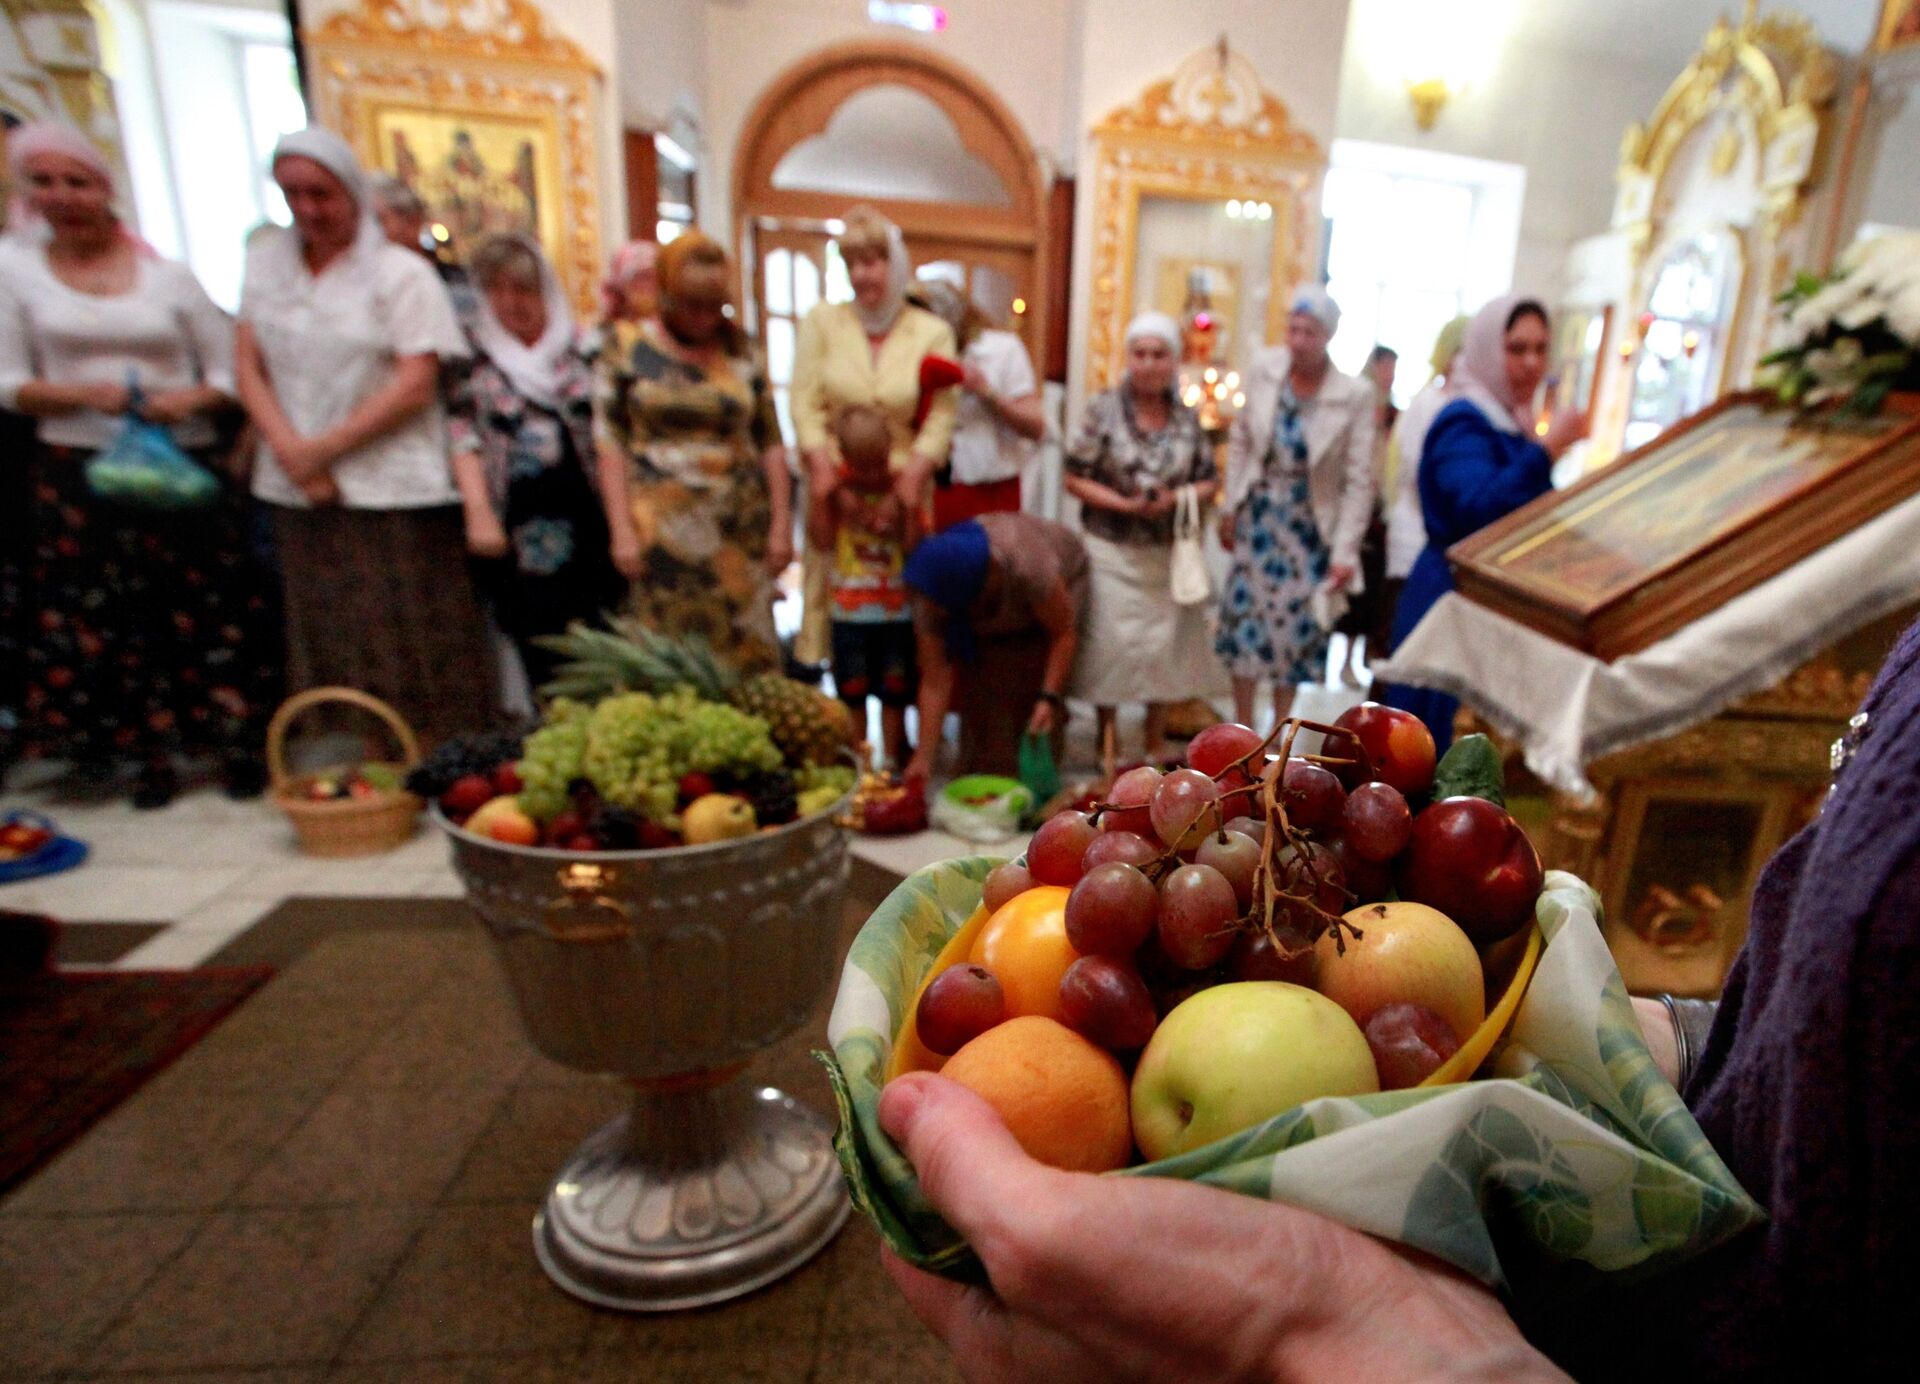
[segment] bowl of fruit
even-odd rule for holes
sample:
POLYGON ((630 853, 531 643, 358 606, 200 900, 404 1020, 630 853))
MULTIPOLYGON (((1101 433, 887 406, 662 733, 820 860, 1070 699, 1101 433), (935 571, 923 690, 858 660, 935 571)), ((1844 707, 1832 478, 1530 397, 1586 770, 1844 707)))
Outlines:
POLYGON ((434 799, 430 817, 447 836, 468 903, 485 926, 531 1041, 552 1062, 624 1080, 632 1089, 630 1110, 587 1139, 556 1177, 534 1229, 535 1250, 551 1278, 578 1297, 616 1309, 663 1310, 709 1304, 749 1291, 797 1267, 832 1238, 848 1211, 827 1121, 780 1091, 744 1079, 749 1062, 805 1022, 834 984, 848 863, 839 815, 856 782, 844 721, 815 688, 768 676, 744 685, 657 668, 658 641, 608 647, 615 636, 575 634, 577 658, 562 671, 540 725, 517 742, 500 739, 444 746, 413 781, 434 799))
POLYGON ((13 811, 0 818, 0 884, 20 882, 62 872, 83 863, 90 850, 83 842, 64 836, 52 820, 38 813, 27 811, 13 811))
POLYGON ((1493 1284, 1523 1255, 1536 1289, 1551 1276, 1540 1264, 1617 1270, 1700 1252, 1759 1216, 1653 1065, 1597 925, 1598 898, 1572 875, 1544 872, 1533 846, 1505 808, 1499 758, 1484 737, 1466 738, 1437 764, 1427 728, 1407 714, 1367 703, 1328 726, 1288 721, 1267 737, 1227 723, 1196 735, 1184 768, 1129 770, 1090 811, 1061 810, 1041 826, 1020 861, 973 858, 933 866, 906 880, 864 926, 845 963, 824 1053, 841 1107, 841 1159, 858 1204, 905 1259, 965 1280, 981 1273, 967 1245, 927 1205, 908 1162, 878 1126, 878 1099, 887 1081, 935 1070, 982 1095, 1032 1156, 1060 1167, 1115 1176, 1173 1176, 1306 1206, 1439 1256, 1493 1284))

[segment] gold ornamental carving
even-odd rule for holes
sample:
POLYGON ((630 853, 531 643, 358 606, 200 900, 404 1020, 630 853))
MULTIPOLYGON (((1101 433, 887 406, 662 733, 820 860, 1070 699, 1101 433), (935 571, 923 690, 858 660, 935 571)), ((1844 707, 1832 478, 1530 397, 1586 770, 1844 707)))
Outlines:
POLYGON ((396 135, 417 131, 421 139, 444 138, 449 126, 465 132, 476 149, 491 137, 518 150, 520 165, 493 169, 490 185, 524 198, 524 214, 552 260, 577 311, 592 312, 601 256, 599 69, 575 43, 551 30, 531 0, 361 0, 358 10, 336 13, 306 32, 315 119, 347 137, 368 166, 406 176, 393 147, 396 135))
POLYGON ((1284 101, 1262 87, 1251 64, 1223 41, 1189 56, 1170 77, 1151 83, 1138 97, 1111 112, 1091 132, 1096 192, 1092 279, 1092 312, 1087 385, 1090 390, 1106 389, 1118 375, 1122 338, 1134 301, 1141 202, 1146 197, 1162 197, 1196 201, 1265 203, 1273 208, 1265 337, 1274 341, 1283 327, 1286 295, 1313 263, 1319 187, 1326 165, 1326 153, 1313 135, 1295 125, 1284 101))

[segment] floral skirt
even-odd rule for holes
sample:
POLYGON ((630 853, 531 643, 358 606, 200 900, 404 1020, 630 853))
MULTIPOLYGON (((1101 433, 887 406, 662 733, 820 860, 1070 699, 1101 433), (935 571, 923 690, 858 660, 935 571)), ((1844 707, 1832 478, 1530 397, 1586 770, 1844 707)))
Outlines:
POLYGON ((780 650, 773 619, 774 585, 765 568, 772 505, 757 460, 742 463, 721 483, 699 489, 678 479, 636 479, 629 493, 636 530, 642 546, 642 569, 632 588, 631 613, 648 627, 676 637, 699 633, 728 665, 745 674, 779 668, 780 650))
POLYGON ((1312 593, 1325 581, 1330 565, 1329 553, 1312 515, 1308 480, 1304 468, 1269 468, 1251 489, 1235 516, 1234 549, 1221 600, 1215 650, 1234 677, 1295 686, 1318 682, 1325 670, 1330 633, 1314 617, 1311 608, 1312 593))
POLYGON ((29 449, 26 528, 10 545, 20 556, 7 564, 4 623, 11 646, 0 653, 18 668, 19 752, 87 761, 143 760, 178 752, 261 752, 267 723, 281 698, 282 668, 278 582, 252 549, 248 501, 231 492, 204 508, 177 513, 113 504, 93 496, 84 479, 88 450, 35 444, 29 449))

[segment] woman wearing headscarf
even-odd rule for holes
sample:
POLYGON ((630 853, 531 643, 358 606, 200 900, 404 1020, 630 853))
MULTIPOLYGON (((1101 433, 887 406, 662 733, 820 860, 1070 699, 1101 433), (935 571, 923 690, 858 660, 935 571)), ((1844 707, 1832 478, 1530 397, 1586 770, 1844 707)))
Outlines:
MULTIPOLYGON (((848 405, 876 405, 887 415, 893 438, 892 466, 901 503, 917 507, 927 505, 933 475, 948 456, 957 406, 950 390, 942 390, 918 423, 921 363, 930 355, 953 358, 958 348, 952 330, 936 315, 907 301, 913 268, 900 229, 871 208, 858 207, 848 212, 836 243, 855 293, 851 303, 820 303, 802 320, 797 337, 790 404, 792 421, 809 485, 820 491, 831 487, 840 465, 832 443, 832 423, 848 405)), ((825 556, 809 549, 806 562, 804 620, 797 653, 805 662, 822 662, 829 653, 829 605, 825 556)))
POLYGON ((1032 360, 1018 335, 995 325, 983 310, 950 282, 930 281, 917 285, 910 298, 939 316, 955 334, 964 376, 959 388, 948 464, 939 470, 934 495, 934 532, 986 513, 1019 511, 1023 474, 1038 454, 1037 444, 1046 436, 1047 423, 1032 360))
POLYGON ((1092 607, 1088 636, 1081 644, 1073 691, 1097 706, 1099 745, 1106 746, 1117 703, 1147 703, 1143 756, 1152 762, 1164 757, 1167 705, 1200 694, 1211 642, 1206 607, 1176 603, 1171 592, 1172 550, 1179 493, 1189 488, 1203 510, 1217 490, 1213 455, 1195 412, 1176 396, 1175 373, 1180 352, 1180 329, 1171 317, 1154 311, 1137 317, 1125 333, 1126 371, 1119 384, 1092 397, 1065 457, 1065 489, 1082 503, 1081 525, 1092 568, 1092 607))
POLYGON ((672 636, 699 634, 732 666, 745 673, 778 667, 780 652, 773 621, 774 577, 793 560, 791 479, 769 382, 728 313, 733 279, 729 258, 716 241, 689 231, 660 250, 660 314, 640 324, 629 343, 606 342, 596 371, 595 424, 615 562, 632 583, 631 610, 648 627, 672 636))
POLYGON ((608 340, 621 336, 628 345, 638 325, 654 316, 658 309, 658 261, 660 246, 651 240, 632 240, 617 248, 610 257, 608 271, 600 284, 601 307, 600 334, 608 340))
POLYGON ((1453 371, 1470 319, 1463 315, 1450 320, 1437 335, 1430 358, 1432 376, 1396 419, 1389 439, 1385 507, 1387 514, 1387 597, 1390 615, 1426 541, 1418 488, 1419 463, 1428 431, 1442 409, 1456 397, 1453 371))
POLYGON ((497 625, 515 643, 532 688, 549 681, 561 656, 534 643, 539 636, 561 634, 573 621, 593 621, 620 603, 626 584, 613 566, 593 442, 593 372, 555 270, 532 237, 513 233, 484 240, 473 255, 470 272, 479 291, 472 337, 476 355, 450 391, 449 423, 454 475, 464 503, 468 550, 479 560, 480 580, 497 625))
POLYGON ((1289 714, 1296 686, 1318 681, 1326 666, 1330 627, 1318 606, 1351 592, 1359 575, 1360 549, 1371 515, 1376 485, 1374 448, 1376 396, 1372 385, 1335 370, 1326 351, 1339 322, 1339 309, 1323 290, 1309 284, 1296 292, 1289 311, 1286 344, 1261 353, 1246 376, 1247 403, 1231 424, 1220 538, 1233 555, 1220 606, 1215 650, 1232 675, 1237 716, 1252 725, 1257 684, 1272 681, 1276 719, 1289 714))
POLYGON ((360 165, 343 139, 314 126, 280 140, 271 168, 292 213, 293 227, 267 229, 249 243, 236 349, 239 390, 260 437, 253 493, 269 506, 284 572, 290 681, 295 689, 340 683, 370 692, 392 703, 429 742, 486 725, 497 714, 497 666, 467 567, 462 509, 450 473, 440 379, 442 364, 466 358, 467 346, 444 287, 425 258, 389 243, 372 215, 360 165))
MULTIPOLYGON (((1438 413, 1422 439, 1417 482, 1426 539, 1398 602, 1392 636, 1396 649, 1453 584, 1445 551, 1465 538, 1551 490, 1552 460, 1585 432, 1586 420, 1569 415, 1557 420, 1542 442, 1533 435, 1533 402, 1548 365, 1551 340, 1547 311, 1535 300, 1511 294, 1486 304, 1467 325, 1451 382, 1453 397, 1438 413)), ((1422 716, 1443 753, 1451 739, 1458 700, 1438 692, 1395 685, 1388 694, 1389 703, 1422 716)))
POLYGON ((919 742, 903 777, 923 785, 933 774, 947 712, 960 713, 960 767, 964 773, 1017 774, 1019 742, 1028 733, 1050 737, 1057 758, 1065 726, 1065 698, 1087 616, 1090 580, 1087 551, 1079 535, 1064 526, 1026 513, 992 513, 964 522, 922 541, 907 558, 903 579, 911 592, 919 677, 919 742))
POLYGON ((24 541, 7 555, 8 627, 17 639, 22 752, 57 755, 102 778, 123 761, 139 765, 135 806, 160 807, 177 792, 176 753, 217 752, 229 791, 246 796, 261 789, 260 751, 281 684, 278 615, 271 580, 250 558, 243 498, 236 491, 196 510, 166 511, 107 501, 89 491, 85 464, 116 439, 129 412, 167 427, 176 446, 216 471, 217 418, 234 410, 233 328, 185 266, 156 257, 116 217, 111 169, 93 145, 69 126, 23 125, 7 138, 16 203, 0 258, 0 405, 37 419, 36 440, 23 459, 28 500, 24 541))

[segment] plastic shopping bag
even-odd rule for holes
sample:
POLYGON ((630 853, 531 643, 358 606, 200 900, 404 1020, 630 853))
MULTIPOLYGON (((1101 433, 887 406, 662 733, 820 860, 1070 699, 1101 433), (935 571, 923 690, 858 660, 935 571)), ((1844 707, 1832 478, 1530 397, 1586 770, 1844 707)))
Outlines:
POLYGON ((946 786, 931 805, 931 824, 959 838, 981 844, 994 844, 1010 840, 1018 834, 1022 822, 1037 800, 1025 786, 1015 780, 991 775, 972 775, 955 780, 946 786))
POLYGON ((176 444, 166 427, 129 413, 113 443, 86 463, 85 478, 91 492, 105 501, 151 509, 180 510, 203 507, 213 502, 221 491, 220 481, 209 471, 186 455, 176 444))
POLYGON ((1062 783, 1052 752, 1051 742, 1046 735, 1027 733, 1022 736, 1018 750, 1019 779, 1032 795, 1034 803, 1045 804, 1059 793, 1062 783))

